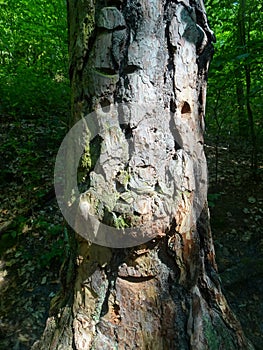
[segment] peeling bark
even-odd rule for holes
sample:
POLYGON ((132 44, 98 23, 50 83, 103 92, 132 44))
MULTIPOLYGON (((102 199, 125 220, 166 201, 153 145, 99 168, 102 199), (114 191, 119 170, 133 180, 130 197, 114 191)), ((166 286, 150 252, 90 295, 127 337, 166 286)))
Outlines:
POLYGON ((165 1, 156 0, 124 1, 69 1, 70 70, 72 89, 72 124, 100 107, 116 110, 125 103, 126 109, 123 114, 127 118, 120 123, 115 123, 108 133, 103 128, 103 122, 99 118, 100 136, 100 153, 96 159, 100 174, 91 167, 92 159, 86 161, 89 181, 85 189, 85 199, 102 220, 106 220, 106 214, 114 214, 126 220, 130 214, 129 225, 146 224, 154 238, 138 246, 120 249, 105 247, 89 242, 77 235, 73 239, 71 253, 62 271, 63 290, 53 303, 52 312, 42 339, 34 345, 33 349, 61 349, 66 350, 105 349, 168 349, 252 349, 245 338, 240 325, 230 309, 221 291, 214 254, 214 248, 209 225, 209 215, 205 196, 206 177, 203 141, 207 72, 213 50, 212 43, 214 36, 208 25, 202 1, 165 1), (146 106, 147 114, 135 114, 133 108, 136 104, 146 106), (172 183, 167 183, 167 173, 171 174, 172 183), (153 216, 159 225, 151 225, 153 216), (98 203, 102 204, 98 213, 98 203))

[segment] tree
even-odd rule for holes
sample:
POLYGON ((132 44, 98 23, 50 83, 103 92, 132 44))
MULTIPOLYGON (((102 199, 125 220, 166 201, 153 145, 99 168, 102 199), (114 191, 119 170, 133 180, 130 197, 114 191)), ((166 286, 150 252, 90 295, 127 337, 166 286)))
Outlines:
POLYGON ((68 0, 70 70, 72 97, 71 123, 81 125, 81 132, 72 132, 63 150, 69 160, 63 170, 63 163, 57 165, 65 190, 61 197, 57 186, 58 202, 66 204, 64 215, 70 214, 70 224, 77 233, 69 232, 69 248, 67 258, 61 272, 63 290, 52 302, 51 311, 43 337, 34 345, 33 349, 245 349, 251 348, 244 336, 239 323, 231 311, 222 293, 217 273, 206 198, 206 171, 203 141, 207 72, 212 53, 214 36, 208 25, 202 1, 161 2, 135 1, 105 3, 98 1, 77 2, 68 0), (82 193, 72 185, 71 179, 77 167, 80 175, 78 186, 82 193), (80 163, 75 148, 82 144, 83 152, 80 163))
MULTIPOLYGON (((252 148, 251 165, 253 170, 256 171, 258 167, 257 160, 257 145, 254 121, 254 116, 251 104, 251 63, 248 61, 243 63, 243 67, 245 79, 246 94, 244 96, 243 86, 240 90, 237 86, 237 96, 240 101, 238 106, 246 105, 247 118, 247 122, 250 132, 252 148), (243 102, 241 100, 245 100, 243 102)), ((245 58, 250 56, 250 52, 249 52, 251 44, 250 41, 251 23, 252 21, 250 11, 248 14, 248 29, 246 32, 246 27, 245 14, 247 11, 247 0, 241 0, 238 11, 238 47, 240 51, 239 57, 243 57, 245 58)), ((239 111, 240 113, 239 117, 241 129, 241 135, 242 133, 242 125, 246 116, 244 112, 239 111)), ((238 79, 239 86, 242 86, 242 79, 238 79)), ((245 109, 242 106, 241 109, 245 109)))

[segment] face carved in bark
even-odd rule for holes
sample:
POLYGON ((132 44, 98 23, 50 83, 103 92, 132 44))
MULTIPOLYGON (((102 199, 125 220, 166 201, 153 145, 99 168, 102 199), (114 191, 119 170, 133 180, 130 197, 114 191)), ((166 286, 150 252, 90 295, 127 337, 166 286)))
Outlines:
MULTIPOLYGON (((161 115, 159 111, 155 106, 143 105, 124 106, 109 104, 105 102, 105 106, 90 114, 77 123, 69 132, 63 141, 57 156, 55 171, 55 184, 57 199, 61 210, 65 218, 75 231, 88 240, 101 245, 116 248, 134 246, 144 243, 156 237, 162 237, 168 232, 174 219, 182 215, 188 215, 188 219, 184 220, 185 230, 189 230, 196 218, 201 212, 206 196, 206 184, 200 185, 205 177, 205 160, 199 157, 197 148, 190 148, 188 144, 184 144, 184 137, 171 121, 172 116, 169 109, 161 115), (89 179, 78 182, 78 171, 80 160, 84 157, 89 179), (190 202, 194 204, 194 212, 190 212, 190 202), (91 149, 97 145, 100 149, 91 149), (197 158, 199 163, 192 160, 197 158), (98 146, 96 140, 100 142, 98 146)), ((181 129, 187 135, 187 123, 182 123, 181 129)), ((188 114, 190 106, 185 102, 181 110, 186 109, 188 114)))

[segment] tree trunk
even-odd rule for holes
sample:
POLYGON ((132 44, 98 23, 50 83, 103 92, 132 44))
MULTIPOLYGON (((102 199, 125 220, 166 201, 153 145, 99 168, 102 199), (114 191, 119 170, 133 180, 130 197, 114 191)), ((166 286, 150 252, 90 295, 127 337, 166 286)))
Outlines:
MULTIPOLYGON (((74 208, 77 219, 69 224, 78 232, 70 235, 70 251, 61 273, 63 289, 53 302, 45 333, 32 349, 84 350, 89 349, 168 349, 252 349, 243 335, 241 328, 222 294, 215 261, 206 198, 206 169, 203 148, 203 135, 207 72, 212 53, 213 34, 209 29, 202 1, 166 1, 154 0, 94 2, 68 0, 69 21, 70 67, 72 90, 72 124, 80 120, 88 131, 78 142, 86 145, 78 170, 83 180, 79 186, 84 190, 77 200, 65 195, 74 208), (100 219, 96 231, 90 222, 88 227, 83 217, 100 219), (97 135, 90 134, 95 119, 97 135)), ((70 158, 75 147, 68 147, 67 154, 70 158)), ((71 167, 73 160, 68 167, 71 175, 71 167)))
MULTIPOLYGON (((243 67, 238 61, 235 73, 236 79, 236 84, 237 106, 238 117, 239 129, 239 136, 245 139, 249 136, 249 128, 248 123, 245 106, 246 106, 245 85, 243 67)), ((238 54, 242 55, 246 49, 246 27, 245 23, 246 5, 246 0, 241 0, 239 6, 237 20, 238 21, 237 26, 237 34, 236 38, 237 42, 236 42, 238 49, 238 54)))
MULTIPOLYGON (((251 166, 254 176, 256 176, 258 164, 257 159, 257 142, 256 137, 254 117, 251 105, 251 67, 249 61, 245 60, 243 63, 238 65, 236 72, 236 87, 237 94, 239 126, 240 136, 246 138, 250 137, 252 147, 251 158, 251 166)), ((238 50, 240 56, 249 55, 250 40, 251 22, 251 15, 247 8, 247 0, 241 0, 239 5, 238 14, 237 39, 238 50), (248 17, 247 24, 248 27, 246 31, 246 17, 248 17)))

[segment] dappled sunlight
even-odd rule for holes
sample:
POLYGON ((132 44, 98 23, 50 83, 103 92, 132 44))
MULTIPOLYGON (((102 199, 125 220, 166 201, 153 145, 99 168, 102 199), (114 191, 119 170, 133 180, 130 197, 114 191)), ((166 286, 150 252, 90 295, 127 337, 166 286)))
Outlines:
MULTIPOLYGON (((132 223, 128 209, 133 206, 135 224, 140 214, 148 229, 147 215, 151 210, 162 219, 166 209, 173 216, 173 180, 176 184, 180 201, 170 228, 163 229, 148 246, 135 247, 127 259, 122 249, 112 250, 86 242, 86 249, 73 261, 72 270, 78 267, 85 277, 87 265, 90 269, 90 277, 79 281, 78 290, 80 307, 83 296, 87 298, 85 307, 90 308, 90 300, 97 300, 101 308, 91 322, 97 330, 107 323, 117 340, 117 325, 125 326, 125 314, 132 326, 134 309, 151 331, 152 324, 142 307, 147 306, 162 331, 160 336, 153 332, 154 342, 174 335, 174 323, 184 322, 190 305, 187 293, 193 276, 199 274, 198 256, 206 232, 199 236, 187 220, 183 231, 183 218, 190 209, 197 187, 201 187, 202 177, 191 178, 190 165, 198 147, 205 150, 209 171, 208 203, 217 264, 224 295, 240 321, 247 336, 258 349, 263 349, 262 309, 263 281, 263 122, 262 17, 262 4, 248 0, 244 1, 206 1, 209 25, 198 10, 198 17, 183 6, 188 2, 192 6, 200 2, 168 1, 169 13, 161 14, 154 6, 134 1, 124 2, 117 8, 113 4, 103 10, 94 34, 89 15, 72 32, 74 55, 69 68, 66 2, 62 0, 53 2, 20 0, 14 1, 0 0, 0 79, 0 154, 1 160, 0 183, 0 349, 28 350, 44 331, 51 304, 53 311, 61 306, 56 296, 63 281, 67 289, 72 288, 72 271, 67 271, 70 254, 70 233, 57 203, 54 185, 54 166, 59 147, 68 130, 71 102, 75 107, 74 121, 81 117, 95 105, 101 105, 108 112, 114 107, 123 120, 116 120, 117 127, 109 132, 114 116, 108 115, 107 127, 84 148, 82 167, 83 183, 87 194, 92 185, 103 200, 95 207, 104 219, 122 231, 132 223), (203 73, 207 41, 214 36, 209 27, 215 32, 217 40, 208 78, 207 105, 204 107, 206 78, 199 86, 200 90, 192 100, 190 92, 203 73), (147 111, 142 115, 132 115, 132 100, 137 93, 147 111), (148 16, 149 35, 136 34, 144 9, 148 16), (205 139, 192 144, 192 133, 204 131, 204 119, 206 124, 205 139), (115 202, 111 203, 107 179, 113 173, 115 202), (181 187, 180 169, 189 164, 188 173, 181 187), (75 96, 70 100, 69 70, 76 81, 72 84, 75 96), (96 163, 101 154, 101 176, 94 176, 96 163), (179 308, 166 300, 170 292, 179 308), (157 41, 153 34, 163 30, 167 26, 162 36, 157 41), (138 142, 138 155, 134 157, 134 141, 138 142), (166 161, 170 163, 168 175, 163 169, 166 161), (163 320, 158 312, 158 305, 162 302, 163 320), (123 162, 121 145, 125 145, 126 157, 123 162), (159 285, 158 278, 167 279, 167 284, 159 285), (78 37, 79 28, 86 30, 85 35, 78 37), (138 56, 140 49, 146 50, 141 60, 138 56), (190 122, 191 129, 184 129, 182 124, 190 122), (85 74, 90 70, 92 78, 89 82, 85 74), (120 106, 120 95, 128 103, 120 106), (150 121, 156 115, 159 125, 150 121), (155 294, 160 286, 162 291, 157 298, 155 294), (179 276, 185 284, 178 287, 179 276), (156 255, 151 255, 152 247, 156 247, 156 255), (191 76, 197 76, 191 83, 187 88, 191 76), (121 287, 128 293, 121 297, 121 287), (158 172, 169 182, 161 181, 158 172), (86 52, 94 45, 92 55, 86 52), (158 270, 154 269, 154 261, 158 262, 158 270), (167 267, 167 276, 160 276, 167 267), (186 148, 191 145, 193 154, 186 148)), ((207 307, 210 296, 204 286, 203 305, 197 287, 191 315, 184 332, 191 332, 201 319, 195 319, 199 306, 207 307)), ((219 286, 217 274, 210 270, 205 283, 219 286)), ((92 328, 80 311, 80 317, 88 332, 92 328)), ((105 124, 106 114, 101 114, 101 125, 105 124)), ((206 191, 199 209, 206 203, 206 191)), ((130 327, 131 334, 136 336, 137 329, 130 327)), ((205 246, 203 255, 211 248, 205 246)), ((202 327, 195 328, 198 335, 202 327)), ((214 249, 210 253, 214 260, 214 249)))

